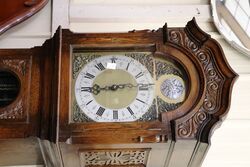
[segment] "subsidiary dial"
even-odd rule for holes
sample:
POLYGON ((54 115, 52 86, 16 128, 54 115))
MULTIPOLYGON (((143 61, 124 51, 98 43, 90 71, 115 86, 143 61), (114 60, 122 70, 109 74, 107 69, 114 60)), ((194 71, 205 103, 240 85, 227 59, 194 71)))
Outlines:
POLYGON ((175 77, 171 77, 173 78, 168 78, 163 81, 160 88, 162 94, 168 98, 173 100, 177 99, 182 96, 182 95, 184 91, 185 90, 184 85, 181 80, 175 77))

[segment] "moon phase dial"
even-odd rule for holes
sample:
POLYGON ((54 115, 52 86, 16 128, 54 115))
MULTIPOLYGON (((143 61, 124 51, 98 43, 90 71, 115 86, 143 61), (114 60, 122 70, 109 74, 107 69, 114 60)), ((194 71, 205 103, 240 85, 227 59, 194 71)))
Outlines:
POLYGON ((159 113, 176 110, 175 109, 182 105, 185 100, 187 92, 187 89, 188 79, 184 69, 183 70, 182 66, 173 60, 168 59, 160 57, 158 57, 155 64, 156 68, 155 74, 156 82, 156 90, 158 114, 159 113))
POLYGON ((183 94, 185 87, 184 89, 184 85, 180 79, 176 77, 170 77, 172 78, 168 78, 163 81, 160 88, 162 94, 168 98, 174 100, 179 98, 183 94))

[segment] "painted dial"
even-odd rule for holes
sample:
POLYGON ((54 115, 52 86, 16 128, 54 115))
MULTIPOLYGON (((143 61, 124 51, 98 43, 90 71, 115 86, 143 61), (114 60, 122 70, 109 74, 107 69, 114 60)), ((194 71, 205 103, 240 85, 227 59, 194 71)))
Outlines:
POLYGON ((121 55, 109 55, 96 58, 85 65, 78 75, 75 84, 75 97, 78 105, 82 111, 91 119, 98 122, 124 122, 135 121, 148 111, 149 108, 152 104, 154 97, 154 83, 151 75, 145 66, 133 58, 121 55))
POLYGON ((160 88, 162 94, 168 98, 171 99, 177 99, 182 96, 183 92, 184 94, 185 87, 184 89, 184 85, 181 81, 181 80, 175 77, 171 78, 169 78, 163 81, 160 88))

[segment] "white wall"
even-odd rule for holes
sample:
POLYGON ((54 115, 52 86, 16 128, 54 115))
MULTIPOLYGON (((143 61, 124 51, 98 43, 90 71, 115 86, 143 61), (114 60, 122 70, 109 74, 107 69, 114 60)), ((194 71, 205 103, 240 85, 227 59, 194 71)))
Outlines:
POLYGON ((156 29, 163 26, 164 22, 167 22, 169 27, 180 26, 185 26, 186 22, 196 15, 199 26, 214 38, 219 41, 223 48, 228 61, 231 66, 240 76, 235 85, 233 91, 231 108, 227 117, 220 128, 216 130, 212 138, 212 145, 209 151, 202 167, 215 167, 219 166, 236 167, 250 167, 250 110, 248 105, 250 97, 250 58, 241 54, 228 45, 213 26, 211 20, 210 6, 208 0, 191 0, 187 1, 177 0, 173 1, 159 0, 104 0, 74 0, 70 1, 70 6, 68 6, 69 0, 54 0, 53 19, 53 24, 51 24, 51 9, 49 4, 40 12, 30 19, 10 30, 0 37, 0 48, 31 47, 42 44, 45 40, 51 36, 51 32, 57 28, 58 24, 62 24, 65 28, 70 27, 73 31, 90 32, 107 32, 126 31, 134 29, 156 29), (124 5, 127 5, 127 8, 130 12, 130 17, 125 13, 116 15, 113 11, 120 12, 115 9, 127 10, 124 5), (111 13, 105 12, 103 8, 111 13), (147 21, 147 17, 151 20, 147 21), (142 13, 146 14, 146 17, 142 13))

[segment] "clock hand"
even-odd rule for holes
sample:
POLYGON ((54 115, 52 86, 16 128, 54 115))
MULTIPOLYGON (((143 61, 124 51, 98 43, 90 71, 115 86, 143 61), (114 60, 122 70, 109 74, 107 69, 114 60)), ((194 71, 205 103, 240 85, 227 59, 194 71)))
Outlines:
POLYGON ((133 87, 138 87, 131 84, 114 84, 110 86, 100 87, 99 85, 95 84, 92 88, 92 93, 93 91, 98 92, 97 94, 102 90, 107 91, 112 90, 110 91, 115 91, 119 89, 124 89, 126 87, 132 88, 133 87))
POLYGON ((94 94, 94 95, 98 95, 102 90, 106 91, 111 90, 111 91, 115 91, 119 89, 123 89, 127 87, 128 88, 132 88, 137 87, 148 88, 146 87, 151 86, 155 84, 143 84, 141 83, 134 85, 130 83, 126 83, 128 84, 114 84, 110 86, 100 87, 98 84, 94 84, 92 88, 91 86, 88 91, 94 94))
POLYGON ((110 90, 115 91, 118 89, 123 89, 125 86, 125 84, 121 84, 117 85, 119 84, 114 84, 110 86, 101 87, 97 84, 95 84, 91 87, 82 87, 82 90, 87 91, 94 94, 94 95, 98 95, 102 90, 106 91, 110 90))
POLYGON ((90 88, 91 91, 89 91, 95 95, 98 95, 100 93, 101 89, 99 85, 95 84, 94 83, 93 87, 90 88))
POLYGON ((111 86, 100 87, 98 84, 95 84, 91 87, 81 87, 81 91, 85 91, 95 94, 93 95, 98 95, 102 90, 106 91, 111 90, 115 91, 116 90, 119 88, 121 88, 121 85, 117 85, 115 84, 111 86))
POLYGON ((127 84, 114 84, 110 86, 106 87, 105 86, 105 90, 109 90, 116 91, 118 89, 123 89, 127 87, 127 88, 142 87, 146 87, 154 85, 154 84, 149 83, 151 84, 142 84, 142 83, 134 85, 130 83, 127 84))

